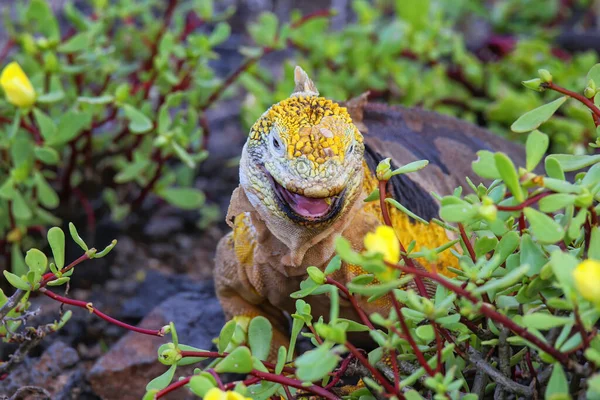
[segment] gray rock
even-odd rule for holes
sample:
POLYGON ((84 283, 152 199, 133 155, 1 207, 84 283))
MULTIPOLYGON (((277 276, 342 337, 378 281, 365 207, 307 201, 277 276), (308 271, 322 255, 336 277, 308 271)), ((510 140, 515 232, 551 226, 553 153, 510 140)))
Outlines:
MULTIPOLYGON (((146 383, 163 372, 168 368, 157 361, 157 350, 160 345, 170 341, 170 337, 161 338, 129 332, 96 362, 88 374, 88 378, 94 390, 102 399, 137 400, 144 396, 146 383)), ((212 282, 207 282, 199 292, 187 292, 174 295, 162 303, 143 319, 139 326, 149 329, 158 329, 171 321, 175 323, 180 343, 209 350, 212 346, 212 339, 218 335, 224 322, 224 317, 219 303, 212 293, 212 282)), ((192 368, 182 368, 177 370, 176 376, 182 376, 191 373, 192 368)), ((187 392, 183 391, 173 398, 183 398, 187 392)))

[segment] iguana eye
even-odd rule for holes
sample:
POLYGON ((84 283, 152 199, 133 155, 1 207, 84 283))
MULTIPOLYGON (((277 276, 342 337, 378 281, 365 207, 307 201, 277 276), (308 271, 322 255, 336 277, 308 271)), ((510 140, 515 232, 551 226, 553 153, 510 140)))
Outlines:
POLYGON ((348 148, 347 153, 350 154, 354 151, 354 143, 352 143, 348 148))
POLYGON ((272 137, 272 143, 275 149, 280 149, 280 144, 278 140, 276 139, 278 138, 272 137))
POLYGON ((279 157, 283 156, 285 152, 283 144, 276 134, 272 133, 271 134, 269 141, 269 146, 271 153, 279 157))

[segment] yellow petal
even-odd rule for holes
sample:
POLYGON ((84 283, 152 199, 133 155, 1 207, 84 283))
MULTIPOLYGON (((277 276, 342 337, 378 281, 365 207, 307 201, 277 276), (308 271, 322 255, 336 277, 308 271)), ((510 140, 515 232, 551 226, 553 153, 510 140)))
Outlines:
POLYGON ((383 254, 384 260, 390 263, 398 263, 400 256, 400 250, 398 240, 394 231, 391 227, 384 225, 378 227, 374 233, 371 232, 366 235, 364 241, 365 248, 367 252, 372 254, 376 253, 383 254))
POLYGON ((8 102, 16 106, 24 108, 30 107, 35 103, 36 97, 35 91, 29 79, 17 62, 12 62, 5 67, 0 76, 0 85, 4 91, 8 102))
POLYGON ((213 388, 206 392, 206 393, 204 397, 204 400, 228 400, 228 396, 226 392, 223 391, 218 388, 213 388))
POLYGON ((580 263, 575 269, 573 273, 576 288, 582 297, 591 302, 596 303, 600 303, 600 262, 595 260, 588 259, 580 263))
POLYGON ((244 396, 236 392, 230 391, 228 391, 227 394, 227 400, 253 400, 250 398, 244 397, 244 396))

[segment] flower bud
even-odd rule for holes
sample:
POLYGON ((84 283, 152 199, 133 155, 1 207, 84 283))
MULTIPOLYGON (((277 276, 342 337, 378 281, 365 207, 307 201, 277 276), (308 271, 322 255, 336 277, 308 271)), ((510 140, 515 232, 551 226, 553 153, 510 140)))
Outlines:
POLYGON ((542 82, 543 81, 539 78, 529 80, 520 82, 526 87, 526 88, 537 91, 541 92, 545 90, 545 88, 541 86, 542 82))
POLYGON ((307 268, 307 272, 310 278, 316 283, 322 285, 325 281, 325 276, 323 272, 316 267, 312 266, 307 268))
POLYGON ((4 91, 8 102, 16 106, 23 108, 30 108, 36 102, 36 93, 29 79, 17 62, 12 62, 6 66, 0 75, 0 85, 4 91))
POLYGON ((583 298, 595 304, 600 304, 600 285, 597 283, 600 282, 600 261, 589 259, 580 263, 573 272, 573 276, 576 289, 583 298))
POLYGON ((594 199, 594 197, 590 191, 586 188, 584 188, 580 194, 576 196, 574 203, 576 207, 584 208, 588 208, 592 203, 594 199))
POLYGON ((45 71, 52 73, 54 73, 58 72, 59 67, 59 63, 58 59, 55 54, 56 53, 50 52, 46 52, 44 55, 44 67, 45 71))
POLYGON ((389 180, 392 176, 391 165, 391 158, 386 158, 379 163, 376 169, 376 175, 377 179, 381 181, 385 181, 389 180))
POLYGON ((398 263, 400 256, 400 250, 399 243, 393 228, 386 225, 377 227, 376 231, 367 233, 364 239, 364 245, 367 253, 374 254, 382 254, 385 261, 394 264, 398 263))
POLYGON ((589 99, 594 98, 596 94, 596 90, 588 86, 584 90, 584 96, 589 99))
POLYGON ((488 221, 495 221, 497 217, 497 209, 495 205, 482 205, 479 209, 479 213, 482 217, 488 221))
POLYGON ((179 361, 182 357, 180 353, 177 349, 173 348, 169 348, 162 351, 159 356, 159 360, 162 364, 167 365, 172 365, 179 361))
POLYGON ((538 73, 543 83, 551 83, 553 78, 549 71, 545 69, 540 69, 539 68, 538 73))

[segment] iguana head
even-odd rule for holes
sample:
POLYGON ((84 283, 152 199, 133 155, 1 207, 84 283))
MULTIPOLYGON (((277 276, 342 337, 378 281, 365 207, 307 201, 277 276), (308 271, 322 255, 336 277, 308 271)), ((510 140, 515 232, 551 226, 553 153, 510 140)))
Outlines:
POLYGON ((270 218, 274 217, 305 225, 318 226, 337 219, 361 193, 364 148, 362 136, 353 123, 346 109, 331 100, 321 97, 313 83, 299 66, 295 68, 295 89, 290 97, 274 105, 264 113, 252 127, 243 152, 240 171, 241 183, 253 206, 263 213, 268 213, 270 218))

